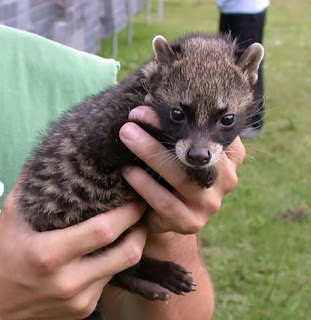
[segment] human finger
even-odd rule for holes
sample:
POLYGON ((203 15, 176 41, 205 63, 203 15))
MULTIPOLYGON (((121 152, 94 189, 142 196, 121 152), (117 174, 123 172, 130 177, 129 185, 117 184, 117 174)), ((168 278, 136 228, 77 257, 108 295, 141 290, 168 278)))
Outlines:
MULTIPOLYGON (((183 165, 174 160, 174 155, 159 142, 152 137, 135 124, 129 122, 121 128, 120 135, 121 139, 126 146, 169 183, 176 191, 174 196, 168 196, 166 191, 163 187, 163 196, 153 197, 148 191, 149 188, 145 187, 140 191, 141 187, 137 182, 134 175, 132 181, 128 181, 135 189, 159 214, 153 218, 158 220, 159 223, 155 223, 153 227, 158 226, 160 222, 163 218, 163 231, 169 225, 170 229, 182 233, 191 233, 191 231, 196 230, 206 222, 207 218, 208 210, 206 210, 206 188, 189 177, 183 165), (171 211, 164 212, 169 206, 171 211), (176 209, 176 216, 171 213, 176 209), (190 228, 185 228, 188 221, 190 228), (177 201, 176 195, 182 201, 177 201), (201 214, 206 211, 207 214, 201 214), (179 218, 182 214, 183 218, 179 218)), ((150 186, 142 180, 143 186, 150 186)), ((156 186, 153 181, 152 185, 156 186)))
POLYGON ((155 232, 160 232, 173 231, 184 234, 194 233, 201 229, 206 222, 205 214, 201 215, 201 210, 195 204, 190 205, 181 197, 165 188, 156 181, 144 170, 138 167, 128 167, 123 172, 124 177, 127 181, 144 199, 144 200, 158 213, 148 217, 147 222, 149 228, 155 232))
POLYGON ((151 107, 147 106, 139 106, 133 109, 132 109, 129 115, 128 119, 131 121, 137 121, 149 124, 160 129, 161 127, 160 120, 157 114, 151 107))
MULTIPOLYGON (((194 204, 203 207, 206 202, 206 190, 196 182, 191 180, 182 166, 174 161, 170 161, 173 157, 170 153, 164 146, 157 142, 141 130, 129 124, 125 131, 124 142, 131 151, 137 155, 152 168, 156 171, 178 191, 184 198, 189 200, 194 204), (129 132, 131 136, 126 136, 129 132), (165 165, 169 161, 169 166, 165 165), (191 200, 189 197, 191 194, 191 200)), ((223 196, 235 187, 238 179, 235 171, 242 163, 245 157, 245 147, 238 136, 231 145, 227 149, 217 167, 218 175, 217 187, 220 195, 223 196)), ((139 107, 138 110, 141 108, 145 111, 134 114, 133 118, 146 122, 152 123, 154 116, 149 107, 139 107)), ((121 141, 123 138, 123 130, 120 133, 121 141)))
POLYGON ((56 230, 40 233, 34 235, 36 239, 32 248, 34 255, 42 266, 50 270, 76 258, 78 258, 103 247, 113 242, 126 230, 136 223, 141 217, 145 209, 145 204, 141 202, 132 202, 120 207, 98 215, 79 224, 60 230, 56 230))
POLYGON ((225 152, 227 156, 232 162, 237 170, 241 164, 242 164, 246 155, 246 152, 245 147, 242 142, 239 136, 231 143, 231 144, 226 150, 225 152))
POLYGON ((104 287, 107 283, 106 279, 104 280, 100 280, 95 282, 91 284, 87 287, 83 289, 72 297, 64 298, 64 297, 60 299, 63 301, 63 305, 57 306, 63 310, 62 314, 65 318, 67 316, 69 320, 73 318, 83 319, 87 318, 95 309, 102 293, 104 287))
MULTIPOLYGON (((129 115, 129 120, 135 121, 139 121, 150 124, 160 129, 161 127, 160 120, 156 112, 151 107, 147 106, 139 106, 133 109, 132 109, 129 115)), ((246 152, 243 144, 239 136, 238 136, 226 150, 225 152, 229 159, 234 163, 237 169, 241 165, 245 157, 246 152)))
MULTIPOLYGON (((63 287, 58 288, 51 283, 49 287, 52 291, 50 289, 49 294, 48 301, 42 301, 34 306, 37 309, 32 310, 32 314, 42 315, 44 319, 49 319, 53 320, 58 319, 85 319, 93 312, 102 293, 104 287, 108 281, 104 279, 95 282, 84 288, 75 292, 64 291, 63 287)), ((25 315, 18 318, 19 319, 29 319, 29 315, 25 315)))
POLYGON ((68 272, 64 272, 60 282, 67 281, 69 286, 77 284, 80 289, 89 285, 89 284, 104 278, 110 278, 115 274, 131 267, 140 261, 146 240, 146 228, 142 224, 132 229, 130 233, 119 243, 101 253, 91 256, 86 256, 79 260, 77 260, 68 268, 68 272))
POLYGON ((237 186, 238 182, 237 167, 238 163, 233 161, 224 153, 218 165, 217 169, 218 173, 217 178, 214 184, 208 191, 210 191, 214 193, 215 197, 222 199, 225 195, 231 191, 237 186))
POLYGON ((175 161, 174 155, 159 142, 137 125, 134 123, 128 122, 120 129, 120 139, 130 150, 161 176, 180 193, 184 196, 191 194, 195 194, 201 190, 203 190, 203 188, 190 178, 186 172, 184 167, 177 161, 175 161))

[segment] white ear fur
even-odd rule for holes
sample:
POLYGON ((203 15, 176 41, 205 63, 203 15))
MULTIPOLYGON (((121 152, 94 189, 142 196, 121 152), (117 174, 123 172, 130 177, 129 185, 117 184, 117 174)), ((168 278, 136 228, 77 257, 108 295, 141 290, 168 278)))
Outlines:
POLYGON ((264 56, 264 50, 263 46, 259 43, 254 43, 248 47, 241 56, 238 60, 237 64, 241 67, 244 72, 248 74, 250 82, 253 86, 257 81, 258 77, 258 70, 261 62, 264 56))
POLYGON ((152 42, 153 52, 154 50, 156 60, 161 63, 168 63, 173 59, 174 55, 174 53, 170 45, 164 37, 160 35, 159 35, 155 37, 154 38, 152 42))
POLYGON ((160 49, 163 45, 167 43, 167 41, 162 35, 158 35, 154 37, 152 42, 152 46, 155 53, 156 53, 158 49, 160 49))

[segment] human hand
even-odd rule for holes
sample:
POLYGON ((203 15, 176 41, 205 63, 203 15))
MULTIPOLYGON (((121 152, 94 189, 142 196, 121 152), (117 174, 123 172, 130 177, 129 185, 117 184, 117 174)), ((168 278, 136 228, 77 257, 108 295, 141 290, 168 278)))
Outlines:
POLYGON ((136 264, 140 259, 146 239, 146 233, 143 227, 136 227, 121 244, 116 247, 95 256, 84 256, 87 254, 111 243, 124 231, 133 225, 140 219, 145 206, 139 203, 131 203, 104 214, 99 215, 77 225, 65 229, 45 232, 36 232, 22 220, 15 200, 16 194, 16 186, 5 200, 0 218, 0 320, 57 319, 81 319, 90 315, 95 308, 104 287, 113 275, 136 264))
MULTIPOLYGON (((178 233, 187 234, 195 233, 204 227, 210 217, 220 209, 223 197, 237 185, 238 180, 236 171, 242 162, 245 156, 245 149, 240 139, 238 137, 227 149, 218 165, 218 177, 214 185, 208 189, 196 183, 196 181, 190 179, 185 170, 179 163, 172 161, 167 161, 167 151, 165 147, 145 132, 137 125, 131 122, 124 125, 120 131, 120 137, 122 141, 129 149, 163 177, 167 181, 174 187, 175 191, 171 192, 157 182, 146 172, 142 169, 137 167, 127 167, 124 171, 124 176, 127 181, 148 203, 154 210, 150 212, 147 220, 147 224, 150 230, 156 232, 162 232, 173 231, 178 233)), ((159 127, 160 125, 158 118, 154 111, 150 107, 144 106, 139 106, 131 111, 129 120, 138 120, 159 127)))

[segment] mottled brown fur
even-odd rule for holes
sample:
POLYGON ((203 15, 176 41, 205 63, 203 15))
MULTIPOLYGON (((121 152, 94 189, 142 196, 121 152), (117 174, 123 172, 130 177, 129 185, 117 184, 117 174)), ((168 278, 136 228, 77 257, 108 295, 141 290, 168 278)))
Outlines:
MULTIPOLYGON (((20 187, 19 200, 24 218, 38 231, 42 231, 63 228, 79 223, 100 213, 110 210, 138 197, 132 188, 123 180, 120 169, 127 164, 137 164, 145 168, 147 167, 123 145, 119 138, 119 131, 122 125, 127 122, 130 110, 142 104, 147 95, 152 97, 153 107, 159 116, 162 130, 158 130, 147 125, 139 124, 160 141, 178 157, 175 148, 178 142, 182 141, 179 152, 183 154, 185 148, 193 146, 199 150, 217 145, 211 152, 222 152, 225 147, 229 145, 242 129, 247 109, 253 102, 253 85, 256 80, 259 58, 250 53, 250 58, 238 58, 236 44, 229 37, 219 37, 202 34, 193 34, 183 37, 170 46, 162 39, 154 41, 154 47, 156 58, 147 63, 130 77, 107 91, 90 98, 74 108, 53 124, 34 152, 20 187), (219 120, 227 112, 235 113, 236 125, 229 130, 219 125, 219 120), (171 110, 175 107, 179 108, 186 114, 186 122, 172 121, 171 110)), ((183 268, 174 264, 158 262, 144 256, 140 264, 114 277, 112 283, 152 299, 166 300, 170 295, 156 288, 148 289, 144 280, 153 281, 179 294, 193 290, 192 281, 183 268), (170 270, 159 275, 156 270, 161 266, 162 270, 170 270)), ((212 165, 188 165, 179 159, 186 167, 189 174, 200 183, 209 187, 216 177, 215 163, 211 161, 212 165)))

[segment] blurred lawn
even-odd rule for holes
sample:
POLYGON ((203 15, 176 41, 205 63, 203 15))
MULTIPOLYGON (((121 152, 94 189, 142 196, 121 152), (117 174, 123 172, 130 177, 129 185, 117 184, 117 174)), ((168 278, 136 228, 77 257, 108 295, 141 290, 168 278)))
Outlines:
MULTIPOLYGON (((266 57, 265 62, 267 109, 265 129, 262 135, 257 139, 244 141, 248 152, 248 158, 239 171, 240 182, 236 190, 227 196, 220 213, 214 216, 201 234, 204 256, 207 262, 214 282, 217 295, 217 309, 214 319, 265 320, 300 320, 310 319, 311 297, 311 221, 310 217, 311 197, 311 81, 311 9, 309 0, 274 0, 269 8, 265 38, 266 57)), ((218 11, 214 1, 201 0, 166 0, 164 22, 157 22, 156 1, 153 2, 151 25, 146 25, 144 10, 134 21, 134 40, 131 46, 127 45, 127 35, 126 30, 120 34, 118 58, 122 65, 121 78, 127 75, 152 55, 151 42, 154 35, 161 34, 170 39, 188 31, 201 30, 216 33, 218 24, 218 11)), ((111 55, 111 39, 105 39, 100 54, 106 57, 111 55)))

